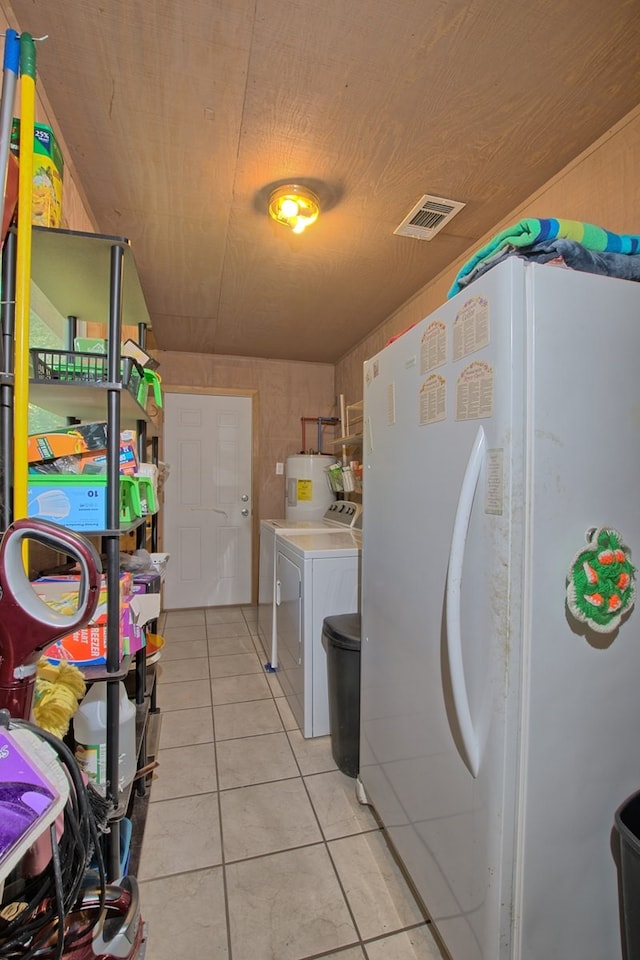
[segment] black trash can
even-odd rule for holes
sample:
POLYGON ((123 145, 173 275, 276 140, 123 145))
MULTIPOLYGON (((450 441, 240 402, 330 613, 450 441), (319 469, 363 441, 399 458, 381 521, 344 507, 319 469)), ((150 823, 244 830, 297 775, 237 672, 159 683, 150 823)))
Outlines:
POLYGON ((357 777, 359 770, 360 694, 360 670, 361 630, 360 613, 327 616, 323 623, 323 644, 327 653, 327 670, 330 730, 333 757, 339 769, 349 777, 357 777))
POLYGON ((628 960, 635 960, 640 957, 640 790, 627 799, 617 810, 615 816, 615 823, 620 836, 621 894, 621 901, 628 960))

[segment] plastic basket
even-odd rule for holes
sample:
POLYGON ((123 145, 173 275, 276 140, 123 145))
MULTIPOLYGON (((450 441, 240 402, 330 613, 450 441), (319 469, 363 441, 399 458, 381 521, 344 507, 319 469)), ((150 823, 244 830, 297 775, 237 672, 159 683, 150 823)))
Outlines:
POLYGON ((120 522, 129 523, 143 516, 139 493, 139 489, 136 477, 125 475, 120 475, 120 522))
POLYGON ((133 479, 137 482, 138 492, 141 514, 143 516, 154 514, 159 510, 156 502, 154 486, 152 478, 140 475, 136 475, 133 479))
POLYGON ((143 371, 143 378, 138 390, 137 399, 139 404, 146 407, 150 394, 152 394, 156 407, 163 408, 161 381, 159 375, 146 367, 143 371))
MULTIPOLYGON (((58 382, 103 384, 108 382, 108 359, 106 355, 74 351, 51 350, 39 348, 30 349, 32 364, 32 377, 35 382, 58 382)), ((126 357, 121 360, 121 382, 135 397, 144 378, 143 370, 133 358, 126 357)))

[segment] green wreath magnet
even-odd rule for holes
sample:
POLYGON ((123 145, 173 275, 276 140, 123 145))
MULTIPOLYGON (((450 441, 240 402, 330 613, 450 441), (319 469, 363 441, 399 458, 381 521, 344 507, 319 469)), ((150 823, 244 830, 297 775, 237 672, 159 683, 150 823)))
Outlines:
POLYGON ((629 549, 622 541, 621 535, 612 528, 598 528, 588 533, 588 545, 577 554, 569 570, 567 588, 567 605, 574 616, 598 632, 607 633, 617 628, 623 615, 633 608, 635 597, 635 569, 631 563, 629 549))

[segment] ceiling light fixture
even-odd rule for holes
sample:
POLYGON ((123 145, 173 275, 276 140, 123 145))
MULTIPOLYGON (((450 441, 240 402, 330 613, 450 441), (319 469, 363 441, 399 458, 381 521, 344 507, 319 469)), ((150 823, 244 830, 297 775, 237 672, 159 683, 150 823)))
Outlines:
POLYGON ((274 189, 270 194, 268 208, 270 216, 278 222, 291 228, 294 233, 302 233, 308 226, 316 221, 320 212, 320 203, 318 197, 310 188, 296 184, 285 184, 274 189))

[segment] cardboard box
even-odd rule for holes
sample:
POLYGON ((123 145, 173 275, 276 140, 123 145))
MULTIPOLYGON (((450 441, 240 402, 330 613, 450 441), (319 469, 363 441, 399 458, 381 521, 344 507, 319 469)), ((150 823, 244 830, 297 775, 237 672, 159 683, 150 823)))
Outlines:
MULTIPOLYGON (((53 521, 76 531, 88 533, 106 530, 107 474, 28 474, 28 516, 53 521)), ((123 475, 120 479, 120 509, 118 521, 127 524, 142 516, 137 484, 133 477, 123 475)))
POLYGON ((146 645, 146 636, 145 625, 159 616, 160 610, 160 594, 139 594, 132 597, 125 611, 125 620, 128 620, 128 627, 124 634, 124 648, 125 654, 134 654, 146 645))
POLYGON ((133 622, 136 626, 141 627, 158 618, 160 613, 160 594, 150 594, 148 595, 139 595, 132 597, 129 604, 129 608, 133 622))
POLYGON ((71 474, 28 474, 28 516, 57 522, 75 531, 98 531, 106 529, 107 478, 105 474, 90 476, 71 474))
MULTIPOLYGON (((68 454, 30 462, 29 473, 36 474, 84 474, 99 475, 107 472, 107 448, 98 448, 85 452, 68 454)), ((122 432, 119 448, 119 472, 124 475, 135 475, 139 468, 137 456, 136 431, 128 430, 122 432)), ((55 433, 32 436, 39 446, 41 453, 46 453, 54 448, 58 448, 67 441, 61 441, 55 433)))
MULTIPOLYGON (((41 577, 32 582, 32 587, 41 599, 50 607, 60 613, 70 615, 76 609, 80 575, 73 573, 41 577)), ((107 624, 107 605, 108 599, 106 574, 102 573, 101 578, 101 583, 98 601, 92 620, 92 624, 107 624)), ((119 600, 121 608, 127 603, 133 594, 133 581, 131 573, 125 571, 119 574, 119 600)))
MULTIPOLYGON (((62 219, 62 198, 64 163, 60 149, 51 127, 41 124, 34 124, 33 164, 32 209, 32 224, 47 227, 60 227, 62 219)), ((13 117, 10 148, 13 155, 19 158, 20 150, 20 120, 13 117)))
MULTIPOLYGON (((138 468, 138 463, 136 447, 136 436, 135 431, 127 431, 122 433, 119 448, 119 472, 124 475, 132 475, 136 473, 138 468)), ((84 453, 79 456, 78 467, 78 473, 96 474, 101 473, 106 473, 107 465, 107 459, 106 450, 93 453, 84 453)))
POLYGON ((133 605, 137 598, 134 597, 126 603, 123 612, 121 631, 122 647, 123 655, 125 656, 134 654, 146 644, 146 635, 142 625, 137 622, 138 617, 138 613, 133 605))
MULTIPOLYGON (((133 589, 134 593, 129 602, 129 606, 134 624, 141 628, 151 621, 156 620, 160 614, 160 592, 146 592, 145 588, 146 584, 134 581, 133 589)), ((157 579, 158 587, 160 586, 160 579, 159 575, 154 575, 154 580, 157 579)))
POLYGON ((105 450, 107 446, 108 428, 106 421, 78 424, 45 433, 29 435, 28 440, 28 462, 44 461, 71 455, 105 450))
POLYGON ((135 573, 133 577, 133 595, 129 602, 129 611, 133 626, 132 638, 124 644, 126 652, 133 654, 146 645, 146 632, 144 628, 146 624, 158 618, 160 611, 160 599, 161 579, 159 573, 135 573))
MULTIPOLYGON (((65 661, 70 662, 77 666, 85 666, 106 664, 107 656, 107 632, 106 625, 92 625, 64 637, 59 641, 44 650, 44 656, 55 663, 65 661)), ((120 635, 119 654, 120 660, 125 654, 125 647, 124 638, 120 635)))
POLYGON ((162 584, 160 572, 154 570, 153 572, 133 573, 133 582, 132 587, 134 595, 146 593, 156 594, 160 593, 162 584))
MULTIPOLYGON (((77 665, 100 664, 106 663, 107 653, 107 586, 106 575, 102 575, 98 604, 91 623, 85 628, 76 631, 63 637, 44 651, 44 656, 53 661, 70 661, 77 665)), ((33 588, 45 603, 53 609, 68 615, 76 608, 79 576, 72 574, 40 578, 33 582, 33 588)), ((129 608, 129 603, 132 592, 132 581, 130 572, 120 574, 119 588, 120 623, 119 640, 119 657, 124 656, 127 645, 134 634, 129 608)))

